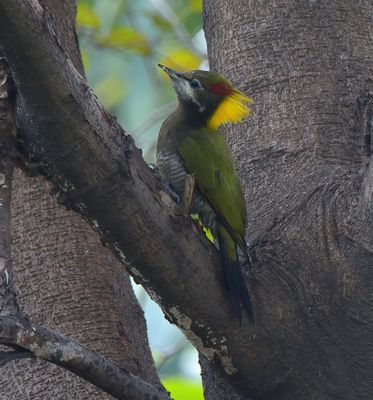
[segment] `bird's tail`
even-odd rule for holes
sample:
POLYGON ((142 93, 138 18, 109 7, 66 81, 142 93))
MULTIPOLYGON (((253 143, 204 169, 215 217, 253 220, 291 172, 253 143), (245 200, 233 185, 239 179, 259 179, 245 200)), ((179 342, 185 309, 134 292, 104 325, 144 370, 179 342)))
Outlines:
POLYGON ((223 225, 219 224, 218 227, 218 238, 221 257, 225 281, 229 293, 233 304, 234 310, 241 324, 242 319, 241 308, 241 302, 253 321, 253 314, 252 303, 249 294, 242 272, 237 252, 237 244, 223 225))

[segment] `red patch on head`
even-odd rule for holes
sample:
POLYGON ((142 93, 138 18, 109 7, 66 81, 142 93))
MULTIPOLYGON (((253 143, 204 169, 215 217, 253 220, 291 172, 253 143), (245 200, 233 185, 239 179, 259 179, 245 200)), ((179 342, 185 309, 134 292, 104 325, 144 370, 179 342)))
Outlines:
POLYGON ((219 83, 215 83, 209 86, 209 90, 213 93, 222 96, 228 96, 233 93, 233 89, 232 88, 228 83, 224 82, 217 82, 219 83))

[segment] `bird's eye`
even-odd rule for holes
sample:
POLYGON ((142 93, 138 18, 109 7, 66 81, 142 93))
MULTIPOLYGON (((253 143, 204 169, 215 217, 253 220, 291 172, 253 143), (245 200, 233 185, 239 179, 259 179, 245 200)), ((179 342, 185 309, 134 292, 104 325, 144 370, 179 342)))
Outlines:
POLYGON ((196 79, 193 79, 189 81, 190 86, 193 90, 194 89, 202 88, 200 81, 196 79))

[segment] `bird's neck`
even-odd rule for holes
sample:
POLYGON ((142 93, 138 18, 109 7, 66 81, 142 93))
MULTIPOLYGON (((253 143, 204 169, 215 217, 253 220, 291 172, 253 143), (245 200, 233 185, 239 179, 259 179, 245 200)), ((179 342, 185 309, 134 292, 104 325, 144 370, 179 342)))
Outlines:
POLYGON ((193 129, 206 128, 210 119, 213 114, 214 110, 207 108, 202 108, 196 103, 189 102, 187 103, 179 103, 178 107, 173 114, 173 118, 179 123, 183 125, 186 125, 193 129))

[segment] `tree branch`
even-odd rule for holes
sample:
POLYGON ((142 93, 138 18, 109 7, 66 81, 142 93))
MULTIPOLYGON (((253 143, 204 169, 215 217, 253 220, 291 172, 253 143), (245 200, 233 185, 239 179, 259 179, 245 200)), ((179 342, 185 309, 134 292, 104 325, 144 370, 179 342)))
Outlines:
POLYGON ((111 360, 97 353, 91 351, 77 342, 45 327, 41 326, 33 326, 20 318, 0 316, 0 343, 8 345, 16 345, 30 351, 34 356, 62 367, 85 379, 118 399, 129 400, 170 400, 169 396, 163 392, 121 368, 111 360))
MULTIPOLYGON (((170 320, 179 326, 202 354, 210 360, 215 359, 227 374, 236 378, 245 385, 257 378, 249 374, 250 355, 255 345, 253 330, 260 326, 260 318, 254 327, 246 320, 241 328, 236 320, 224 287, 219 258, 215 248, 202 235, 198 236, 191 227, 192 222, 180 227, 175 205, 144 162, 131 137, 125 135, 114 119, 106 113, 54 36, 53 21, 48 12, 48 18, 36 0, 0 2, 0 42, 13 71, 19 92, 18 117, 26 148, 31 157, 40 159, 45 172, 60 191, 60 201, 78 211, 100 232, 102 239, 113 249, 137 282, 143 284, 152 297, 159 303, 170 320)), ((272 353, 269 345, 264 352, 272 353)))

